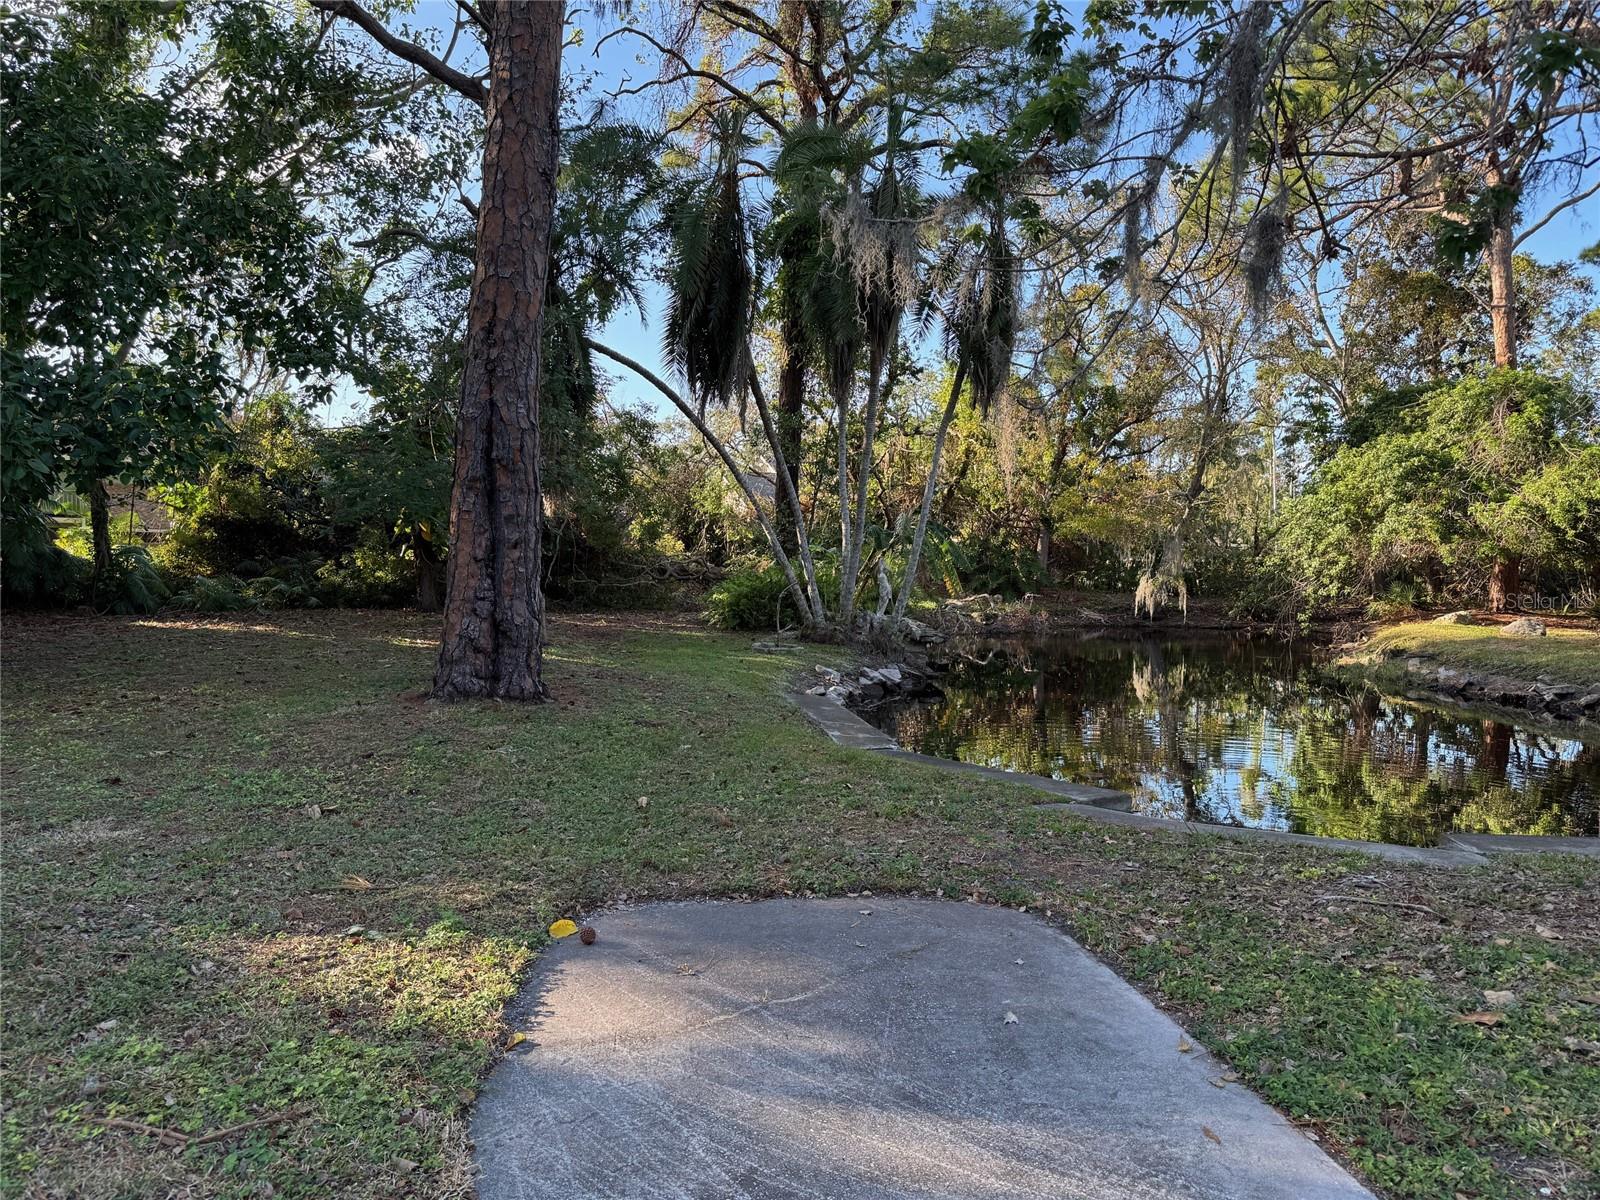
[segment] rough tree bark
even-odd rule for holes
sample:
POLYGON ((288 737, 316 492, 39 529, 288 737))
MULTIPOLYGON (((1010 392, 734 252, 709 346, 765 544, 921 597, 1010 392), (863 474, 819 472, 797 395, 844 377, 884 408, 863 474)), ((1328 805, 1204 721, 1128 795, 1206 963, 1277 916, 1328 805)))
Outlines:
POLYGON ((104 482, 96 479, 89 487, 87 497, 89 503, 93 559, 91 586, 97 588, 109 575, 113 568, 112 547, 110 527, 109 498, 104 482))
POLYGON ((563 2, 526 3, 495 0, 480 7, 488 27, 490 75, 475 267, 469 303, 466 357, 457 432, 443 634, 432 694, 442 700, 482 697, 539 702, 549 697, 540 675, 544 610, 541 582, 541 507, 538 417, 539 361, 550 230, 556 192, 559 82, 564 16, 563 2))
MULTIPOLYGON (((1513 265, 1515 242, 1513 230, 1513 210, 1508 207, 1495 221, 1491 230, 1487 250, 1490 286, 1490 300, 1495 366, 1500 369, 1517 367, 1517 338, 1513 265)), ((1503 181, 1499 168, 1492 168, 1487 175, 1489 184, 1496 185, 1503 181)))

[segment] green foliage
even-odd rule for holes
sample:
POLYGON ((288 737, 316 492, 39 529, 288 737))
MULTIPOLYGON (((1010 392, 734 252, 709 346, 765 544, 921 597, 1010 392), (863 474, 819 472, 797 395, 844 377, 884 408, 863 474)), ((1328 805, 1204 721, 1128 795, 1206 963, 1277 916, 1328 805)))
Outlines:
POLYGON ((57 545, 37 512, 25 510, 14 519, 0 522, 0 569, 6 603, 29 607, 63 607, 81 602, 87 587, 90 563, 57 545))
MULTIPOLYGON (((733 571, 712 589, 706 600, 706 617, 714 627, 732 630, 774 630, 797 627, 800 623, 800 615, 781 569, 775 564, 761 566, 744 566, 733 571)), ((819 587, 825 595, 837 593, 838 573, 836 555, 820 555, 816 562, 819 587)))
POLYGON ((740 179, 740 159, 751 144, 742 116, 727 112, 716 117, 716 156, 705 174, 683 182, 664 207, 669 246, 667 273, 667 311, 662 348, 667 362, 681 373, 703 408, 708 399, 722 405, 742 399, 748 366, 745 344, 750 317, 754 276, 750 258, 751 241, 740 179))
POLYGON ((1402 585, 1421 595, 1468 594, 1485 566, 1501 555, 1513 554, 1560 568, 1594 570, 1599 503, 1593 478, 1597 447, 1584 441, 1588 412, 1583 398, 1565 383, 1526 371, 1500 370, 1426 390, 1379 395, 1358 414, 1355 437, 1320 469, 1306 492, 1286 505, 1273 550, 1274 567, 1295 582, 1299 601, 1312 608, 1402 585))
POLYGON ((125 545, 113 549, 111 573, 97 582, 91 598, 98 609, 121 615, 154 613, 160 610, 171 595, 167 582, 148 551, 143 546, 125 545))

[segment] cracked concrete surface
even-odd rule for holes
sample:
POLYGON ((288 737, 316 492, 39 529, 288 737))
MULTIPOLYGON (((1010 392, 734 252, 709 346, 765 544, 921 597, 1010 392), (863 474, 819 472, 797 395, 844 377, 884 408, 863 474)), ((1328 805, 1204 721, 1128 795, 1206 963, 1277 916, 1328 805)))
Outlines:
POLYGON ((529 1036, 492 1072, 472 1121, 483 1200, 597 1200, 601 1198, 714 1200, 1372 1200, 1368 1193, 1257 1096, 1221 1078, 1225 1070, 1174 1024, 1074 942, 1032 916, 962 902, 863 898, 655 904, 598 914, 595 946, 567 939, 549 948, 512 1015, 529 1036))

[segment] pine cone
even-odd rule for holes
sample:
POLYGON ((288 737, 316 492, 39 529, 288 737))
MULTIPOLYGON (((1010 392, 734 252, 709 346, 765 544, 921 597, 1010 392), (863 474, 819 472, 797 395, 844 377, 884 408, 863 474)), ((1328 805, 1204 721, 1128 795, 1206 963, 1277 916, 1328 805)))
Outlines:
POLYGON ((585 945, 592 945, 596 940, 597 934, 594 928, 590 926, 584 926, 579 931, 578 935, 581 943, 585 945))

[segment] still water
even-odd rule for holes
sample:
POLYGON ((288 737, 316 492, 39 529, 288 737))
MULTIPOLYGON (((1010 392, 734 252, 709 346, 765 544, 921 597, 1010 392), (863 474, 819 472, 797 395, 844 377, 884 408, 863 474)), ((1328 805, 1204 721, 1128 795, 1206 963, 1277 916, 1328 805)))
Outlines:
POLYGON ((944 700, 884 708, 866 715, 909 749, 973 763, 1120 789, 1133 794, 1135 809, 1157 816, 1303 832, 1323 836, 1431 845, 1446 831, 1587 836, 1600 835, 1600 739, 1485 719, 1457 710, 1389 699, 1320 668, 1312 652, 1277 642, 1243 639, 1132 639, 1091 636, 1040 641, 992 641, 964 644, 943 683, 944 700))

